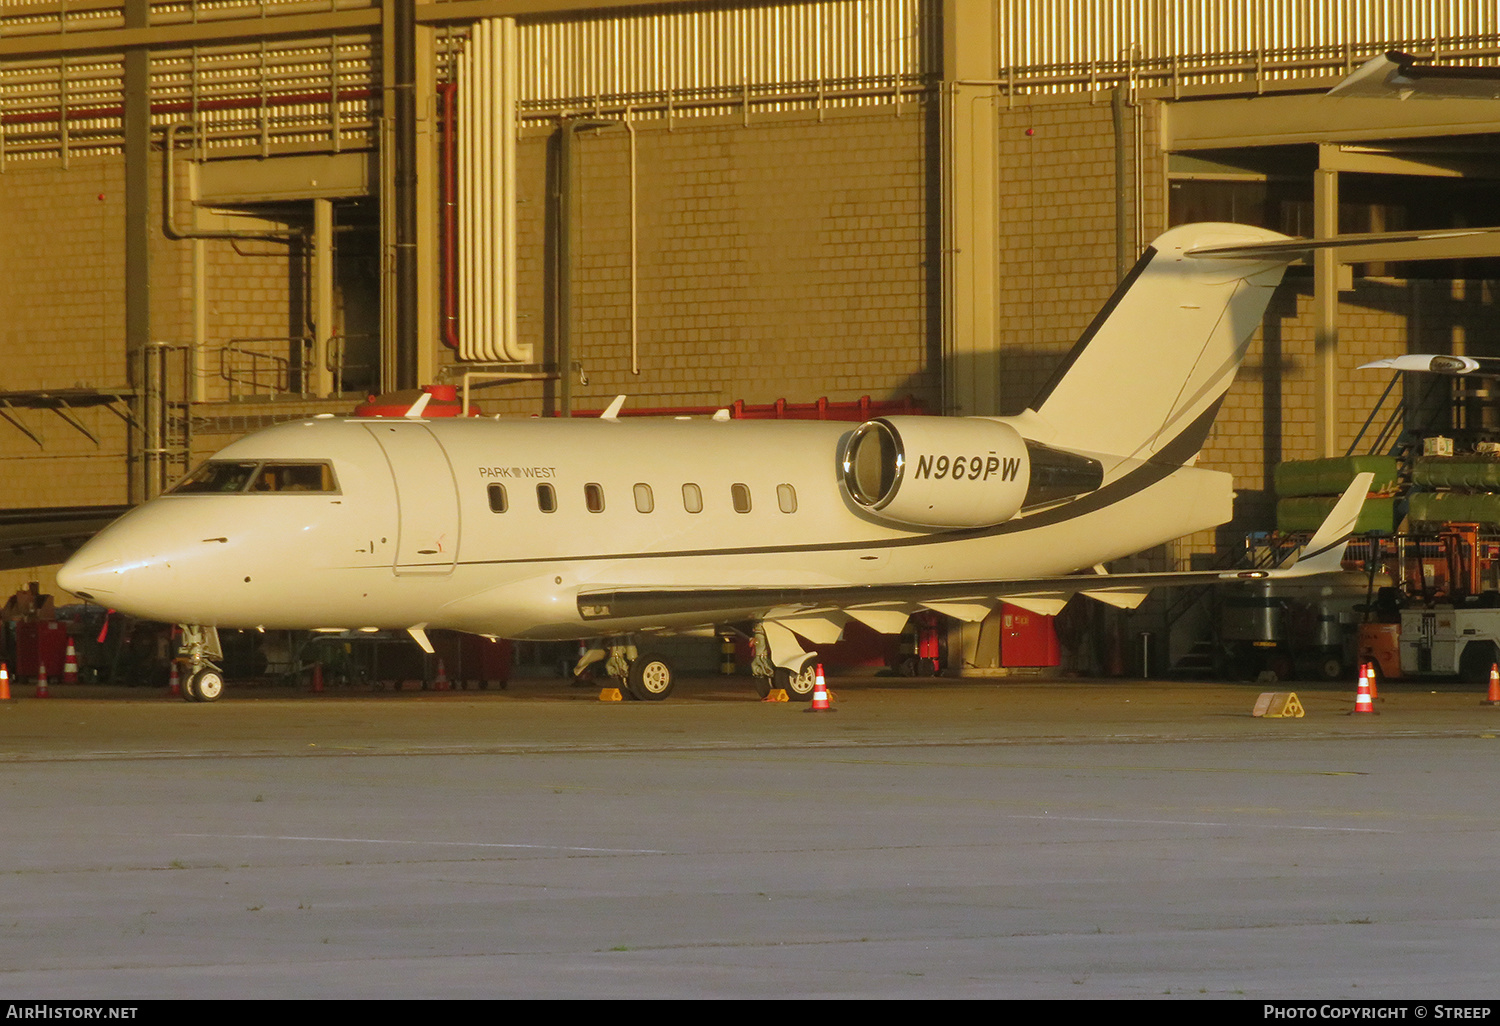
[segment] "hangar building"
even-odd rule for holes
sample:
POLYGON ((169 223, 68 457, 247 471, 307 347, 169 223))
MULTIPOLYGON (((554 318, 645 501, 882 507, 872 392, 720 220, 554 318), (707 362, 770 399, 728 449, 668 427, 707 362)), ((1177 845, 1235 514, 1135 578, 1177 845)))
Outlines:
MULTIPOLYGON (((0 353, 0 507, 119 507, 151 497, 225 442, 266 424, 319 412, 345 413, 367 395, 445 381, 465 388, 486 413, 550 415, 601 409, 619 392, 648 407, 913 398, 931 413, 1011 413, 1024 407, 1153 235, 1184 220, 1238 220, 1303 235, 1500 223, 1494 173, 1500 103, 1491 98, 1330 98, 1324 94, 1371 56, 1397 49, 1438 64, 1492 65, 1500 54, 1500 12, 1481 0, 822 0, 752 3, 613 0, 10 0, 0 12, 0 353)), ((1344 251, 1284 285, 1201 459, 1236 476, 1236 522, 1153 558, 1163 569, 1234 548, 1246 532, 1271 527, 1271 471, 1281 460, 1345 453, 1387 379, 1356 365, 1406 351, 1490 354, 1500 242, 1480 237, 1344 251)), ((36 543, 10 537, 0 591, 51 577, 36 543)))

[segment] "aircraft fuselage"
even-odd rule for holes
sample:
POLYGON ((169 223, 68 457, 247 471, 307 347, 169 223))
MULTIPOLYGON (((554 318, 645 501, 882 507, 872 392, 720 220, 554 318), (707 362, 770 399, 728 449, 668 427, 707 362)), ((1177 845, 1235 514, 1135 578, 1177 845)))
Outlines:
MULTIPOLYGON (((64 589, 140 617, 162 621, 245 628, 449 628, 512 638, 567 639, 653 628, 684 629, 764 615, 761 605, 632 617, 582 616, 579 595, 622 586, 702 591, 1025 578, 1060 574, 1126 555, 1228 520, 1232 493, 1228 475, 1181 465, 1157 468, 1114 458, 1096 494, 1027 511, 1001 524, 981 528, 927 529, 892 523, 854 501, 841 473, 840 454, 853 423, 783 421, 392 419, 316 418, 259 431, 216 453, 212 464, 284 472, 285 483, 260 490, 171 492, 141 506, 85 546, 58 577, 64 589)), ((952 477, 1007 472, 983 453, 933 452, 924 469, 930 477, 941 464, 952 477)))

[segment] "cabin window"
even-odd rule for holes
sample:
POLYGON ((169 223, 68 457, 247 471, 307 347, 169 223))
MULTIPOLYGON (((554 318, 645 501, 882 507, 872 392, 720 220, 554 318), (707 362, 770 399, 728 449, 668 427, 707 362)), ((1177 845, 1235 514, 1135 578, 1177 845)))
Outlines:
POLYGON ((264 463, 250 486, 250 491, 259 493, 276 492, 311 492, 332 493, 336 491, 331 465, 324 463, 264 463))
POLYGON ((654 499, 652 490, 648 483, 636 483, 633 488, 636 511, 643 513, 651 513, 654 508, 654 499))
POLYGON ((556 495, 554 486, 550 484, 540 484, 536 486, 538 507, 541 512, 550 514, 556 511, 557 507, 556 495))
POLYGON ((749 513, 751 508, 751 500, 749 487, 741 483, 736 483, 731 486, 731 493, 733 508, 738 513, 749 513))
POLYGON ((495 513, 506 513, 508 506, 508 500, 505 485, 497 483, 493 483, 488 486, 488 497, 490 510, 495 513))
POLYGON ((172 489, 173 494, 216 493, 232 493, 242 491, 258 466, 255 462, 243 462, 211 461, 201 465, 190 475, 172 489))
POLYGON ((601 513, 604 509, 604 495, 601 484, 593 483, 587 483, 584 487, 584 491, 586 507, 590 513, 601 513))
POLYGON ((788 514, 795 513, 797 509, 797 500, 794 486, 788 483, 784 483, 777 486, 778 504, 781 512, 788 514))
POLYGON ((703 506, 701 488, 696 484, 689 483, 682 486, 683 505, 686 511, 694 514, 702 512, 703 506))

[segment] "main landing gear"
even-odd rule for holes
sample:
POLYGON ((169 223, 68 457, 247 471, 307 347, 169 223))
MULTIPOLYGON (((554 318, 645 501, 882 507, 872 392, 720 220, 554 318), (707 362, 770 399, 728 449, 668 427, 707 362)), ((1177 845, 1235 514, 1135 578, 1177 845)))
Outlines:
POLYGON ((216 700, 224 693, 224 673, 211 661, 224 659, 216 628, 180 624, 181 638, 176 660, 187 664, 187 671, 182 680, 182 696, 186 701, 211 702, 216 700))
POLYGON ((768 638, 763 624, 756 624, 753 636, 753 655, 751 671, 756 683, 757 694, 764 699, 773 687, 784 690, 789 701, 805 702, 811 699, 816 677, 815 655, 808 654, 796 671, 773 664, 768 638))
MULTIPOLYGON (((668 659, 660 653, 639 651, 634 636, 593 639, 585 644, 572 671, 575 680, 583 684, 597 667, 607 676, 614 679, 629 698, 641 701, 659 701, 669 697, 675 684, 676 670, 668 659)), ((791 702, 811 701, 816 679, 816 655, 800 651, 788 630, 781 628, 784 639, 797 659, 787 658, 794 663, 792 667, 777 665, 772 660, 771 649, 764 623, 754 627, 752 675, 757 693, 762 698, 767 697, 773 687, 783 689, 791 702)))
POLYGON ((573 670, 574 678, 581 678, 592 665, 602 662, 605 674, 617 680, 626 694, 633 699, 643 701, 661 701, 669 696, 675 684, 676 671, 665 656, 652 652, 640 653, 632 638, 616 638, 592 642, 583 652, 573 670))

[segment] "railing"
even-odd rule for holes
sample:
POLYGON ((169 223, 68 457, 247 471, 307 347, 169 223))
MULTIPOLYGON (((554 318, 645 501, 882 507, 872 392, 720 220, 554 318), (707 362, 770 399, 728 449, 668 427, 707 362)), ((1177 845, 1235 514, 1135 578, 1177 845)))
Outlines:
POLYGON ((342 395, 349 391, 365 392, 379 388, 379 335, 370 333, 329 336, 326 347, 325 366, 331 377, 331 387, 333 395, 342 395), (349 362, 352 349, 355 353, 355 359, 362 362, 349 362))
POLYGON ((220 351, 220 375, 229 384, 229 398, 235 400, 256 397, 273 397, 306 394, 314 341, 309 336, 295 337, 240 338, 228 340, 220 351))

